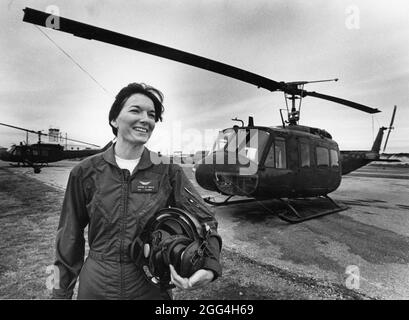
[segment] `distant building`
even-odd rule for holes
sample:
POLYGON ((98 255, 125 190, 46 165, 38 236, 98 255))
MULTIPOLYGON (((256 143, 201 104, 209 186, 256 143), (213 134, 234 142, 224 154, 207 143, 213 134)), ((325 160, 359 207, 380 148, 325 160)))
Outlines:
POLYGON ((48 136, 49 138, 49 143, 59 143, 60 141, 60 130, 57 128, 49 128, 48 136))
POLYGON ((80 144, 67 143, 67 141, 64 136, 63 138, 60 132, 60 129, 56 128, 49 128, 48 135, 49 139, 49 143, 57 143, 63 145, 65 150, 79 150, 90 149, 89 146, 80 144))

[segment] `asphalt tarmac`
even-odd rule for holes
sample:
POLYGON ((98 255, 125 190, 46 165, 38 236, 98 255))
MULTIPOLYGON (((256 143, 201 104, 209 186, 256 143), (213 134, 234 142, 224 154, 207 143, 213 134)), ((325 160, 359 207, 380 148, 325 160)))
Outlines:
MULTIPOLYGON (((340 187, 330 195, 339 204, 347 206, 347 210, 298 224, 289 224, 279 219, 273 209, 276 205, 276 201, 266 201, 220 207, 213 207, 219 223, 219 232, 223 239, 223 247, 247 260, 263 266, 267 266, 290 277, 300 279, 311 279, 317 285, 329 284, 355 292, 363 297, 379 299, 409 299, 409 167, 371 165, 344 176, 340 187)), ((41 174, 34 174, 32 168, 12 168, 13 172, 33 177, 55 188, 64 189, 71 169, 77 162, 73 161, 62 161, 43 168, 41 174)), ((190 165, 185 165, 185 172, 203 196, 217 196, 199 187, 194 180, 190 165)), ((247 283, 256 282, 259 275, 253 272, 244 279, 247 283)), ((8 165, 0 161, 0 166, 8 165)))

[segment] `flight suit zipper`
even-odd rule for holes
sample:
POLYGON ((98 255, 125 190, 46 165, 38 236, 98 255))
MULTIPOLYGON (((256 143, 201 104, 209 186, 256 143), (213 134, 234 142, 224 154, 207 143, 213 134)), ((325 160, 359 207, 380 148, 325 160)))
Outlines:
POLYGON ((119 261, 120 267, 120 298, 124 298, 124 271, 123 262, 125 257, 125 253, 124 244, 126 233, 126 218, 128 207, 129 180, 130 175, 128 170, 124 169, 121 171, 123 180, 122 183, 122 209, 120 221, 120 257, 119 261))

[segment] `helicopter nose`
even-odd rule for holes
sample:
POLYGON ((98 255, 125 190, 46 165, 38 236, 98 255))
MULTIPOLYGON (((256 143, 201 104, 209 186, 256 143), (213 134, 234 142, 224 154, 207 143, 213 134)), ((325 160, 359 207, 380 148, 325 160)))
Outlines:
POLYGON ((7 161, 9 161, 9 157, 10 159, 8 152, 5 150, 0 150, 0 160, 7 161))
POLYGON ((193 172, 194 170, 196 180, 201 187, 205 189, 213 191, 217 191, 218 190, 214 182, 214 166, 211 164, 205 164, 210 162, 204 160, 207 158, 203 158, 198 164, 194 165, 194 167, 193 172))
MULTIPOLYGON (((248 195, 255 191, 258 184, 258 180, 257 171, 244 174, 242 172, 243 167, 242 163, 246 163, 245 159, 235 159, 232 155, 227 152, 217 154, 217 152, 207 156, 194 166, 194 169, 196 180, 200 186, 208 190, 221 192, 225 194, 236 195, 248 195)), ((248 158, 246 162, 251 162, 248 158)))

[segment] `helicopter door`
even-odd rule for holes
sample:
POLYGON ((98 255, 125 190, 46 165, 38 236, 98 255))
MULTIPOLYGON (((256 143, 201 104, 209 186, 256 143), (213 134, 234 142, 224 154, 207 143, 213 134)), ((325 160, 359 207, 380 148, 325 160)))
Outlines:
POLYGON ((286 140, 280 137, 276 137, 272 142, 268 153, 264 163, 266 175, 266 179, 265 180, 267 184, 259 187, 260 189, 263 188, 270 191, 269 192, 279 196, 283 195, 287 195, 292 189, 292 185, 291 170, 288 169, 287 160, 287 153, 286 140))
POLYGON ((312 153, 310 144, 307 139, 299 139, 298 143, 299 165, 295 183, 295 188, 297 193, 302 195, 306 194, 307 196, 309 192, 314 186, 313 179, 314 181, 314 175, 313 162, 311 158, 312 153))
POLYGON ((341 181, 341 171, 339 159, 339 151, 332 148, 330 150, 330 167, 331 165, 330 172, 330 178, 329 187, 331 190, 335 190, 339 185, 341 181))
POLYGON ((326 193, 329 187, 329 183, 331 174, 330 165, 330 154, 329 149, 325 146, 320 145, 316 145, 315 149, 316 163, 316 169, 315 178, 313 178, 313 187, 318 194, 326 193))

